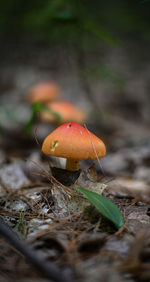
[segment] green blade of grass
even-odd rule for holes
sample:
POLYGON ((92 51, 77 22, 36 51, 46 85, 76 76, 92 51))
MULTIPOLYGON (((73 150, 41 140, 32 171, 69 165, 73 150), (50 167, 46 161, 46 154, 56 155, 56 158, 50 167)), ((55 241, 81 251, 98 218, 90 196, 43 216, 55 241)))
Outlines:
POLYGON ((34 102, 32 105, 32 110, 34 113, 35 114, 39 113, 40 112, 46 112, 53 115, 59 122, 61 119, 60 113, 59 115, 57 112, 53 112, 50 108, 46 106, 41 103, 37 102, 34 102))
POLYGON ((102 215, 111 221, 115 225, 117 229, 121 228, 124 224, 125 222, 124 218, 122 214, 116 205, 107 198, 94 192, 88 190, 79 186, 77 186, 76 189, 82 193, 96 208, 102 215))
POLYGON ((57 113, 52 111, 51 109, 41 103, 37 102, 34 102, 32 105, 32 111, 31 116, 27 122, 26 121, 25 128, 25 133, 27 134, 31 134, 34 122, 35 119, 38 113, 42 112, 46 112, 54 116, 57 121, 60 121, 61 119, 61 118, 60 114, 57 113))

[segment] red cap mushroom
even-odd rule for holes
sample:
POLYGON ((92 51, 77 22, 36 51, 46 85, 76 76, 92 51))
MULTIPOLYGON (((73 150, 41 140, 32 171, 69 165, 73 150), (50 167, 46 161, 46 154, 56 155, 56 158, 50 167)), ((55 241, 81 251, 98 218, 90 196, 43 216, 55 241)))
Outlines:
POLYGON ((42 146, 42 152, 45 154, 60 157, 67 158, 66 169, 74 171, 79 169, 79 163, 80 159, 92 159, 99 158, 103 157, 106 153, 106 149, 105 145, 101 139, 100 139, 88 130, 79 124, 75 122, 70 122, 62 125, 57 128, 45 138, 45 139, 42 146))
POLYGON ((39 102, 40 103, 46 103, 56 99, 60 96, 60 90, 59 86, 55 83, 51 81, 47 81, 34 85, 29 92, 27 99, 29 103, 39 102))
MULTIPOLYGON (((49 103, 46 105, 51 111, 56 113, 60 115, 61 119, 60 118, 59 123, 65 123, 70 121, 74 121, 79 123, 83 123, 84 122, 86 118, 84 112, 80 109, 71 103, 67 101, 56 101, 49 103)), ((41 115, 41 119, 45 121, 56 122, 58 122, 53 114, 52 114, 48 112, 42 112, 41 115)))

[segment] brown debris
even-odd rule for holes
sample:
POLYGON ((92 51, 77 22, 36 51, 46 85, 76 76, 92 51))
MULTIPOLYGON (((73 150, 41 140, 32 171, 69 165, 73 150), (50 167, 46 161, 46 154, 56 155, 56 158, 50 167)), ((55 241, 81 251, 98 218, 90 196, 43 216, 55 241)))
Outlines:
POLYGON ((134 242, 132 242, 131 246, 126 258, 119 267, 120 271, 124 273, 129 273, 133 275, 131 276, 138 278, 140 282, 141 281, 150 281, 150 231, 149 231, 145 229, 145 230, 140 231, 136 236, 134 242))

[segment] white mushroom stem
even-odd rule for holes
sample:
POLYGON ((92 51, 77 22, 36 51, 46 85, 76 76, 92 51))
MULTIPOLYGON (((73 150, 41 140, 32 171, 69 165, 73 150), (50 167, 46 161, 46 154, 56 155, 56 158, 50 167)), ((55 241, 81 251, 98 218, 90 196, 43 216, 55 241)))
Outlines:
POLYGON ((68 158, 70 159, 67 159, 66 164, 66 170, 72 171, 76 171, 79 170, 79 160, 72 159, 68 158))

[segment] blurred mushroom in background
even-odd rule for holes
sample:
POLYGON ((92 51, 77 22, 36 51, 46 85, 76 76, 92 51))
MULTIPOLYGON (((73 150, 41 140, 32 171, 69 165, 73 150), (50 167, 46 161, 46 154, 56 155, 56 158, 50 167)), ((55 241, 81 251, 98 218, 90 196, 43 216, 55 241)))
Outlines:
POLYGON ((61 91, 59 87, 55 82, 51 81, 44 81, 46 82, 42 82, 35 85, 30 89, 27 97, 27 101, 31 104, 35 102, 43 103, 44 104, 48 102, 50 102, 59 98, 60 96, 61 91))

